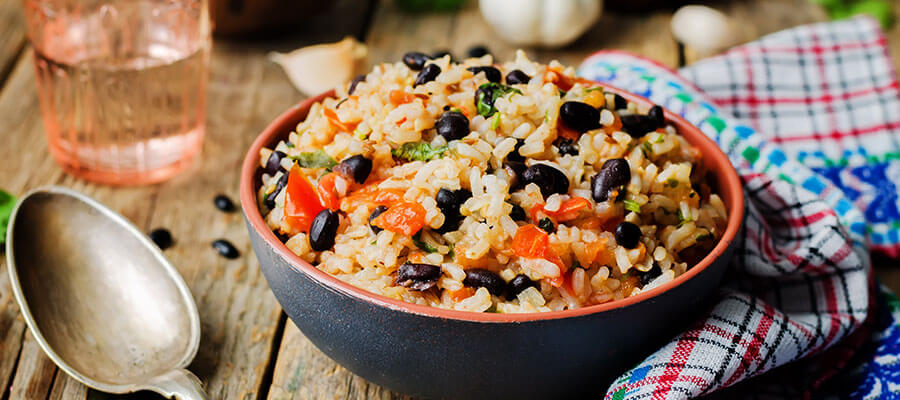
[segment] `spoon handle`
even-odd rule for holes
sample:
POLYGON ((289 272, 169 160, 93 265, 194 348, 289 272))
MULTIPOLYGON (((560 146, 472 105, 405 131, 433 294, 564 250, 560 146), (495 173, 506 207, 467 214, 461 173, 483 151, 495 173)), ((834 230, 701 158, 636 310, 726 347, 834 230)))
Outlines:
POLYGON ((149 385, 149 389, 158 393, 170 399, 181 400, 207 400, 207 396, 202 386, 202 382, 192 373, 185 369, 177 369, 160 376, 149 385))

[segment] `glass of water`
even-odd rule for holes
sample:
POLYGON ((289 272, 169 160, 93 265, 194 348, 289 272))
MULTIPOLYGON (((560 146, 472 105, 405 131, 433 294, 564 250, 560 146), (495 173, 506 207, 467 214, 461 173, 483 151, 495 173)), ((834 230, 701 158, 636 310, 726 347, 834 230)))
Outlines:
POLYGON ((33 46, 38 95, 50 152, 66 172, 85 179, 114 185, 140 185, 162 181, 185 169, 199 156, 205 129, 206 99, 211 41, 207 0, 23 0, 29 37, 33 46))

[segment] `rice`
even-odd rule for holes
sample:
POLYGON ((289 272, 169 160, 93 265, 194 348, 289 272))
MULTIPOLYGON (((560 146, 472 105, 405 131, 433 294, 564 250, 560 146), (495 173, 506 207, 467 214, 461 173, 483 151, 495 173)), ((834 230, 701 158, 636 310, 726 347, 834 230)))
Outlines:
POLYGON ((476 312, 523 313, 571 309, 623 299, 665 284, 683 274, 714 246, 725 228, 727 215, 723 201, 708 185, 698 151, 661 118, 660 110, 629 102, 625 108, 616 110, 617 95, 573 77, 573 70, 554 62, 547 66, 530 61, 521 50, 513 61, 495 65, 490 56, 454 63, 447 57, 429 61, 442 71, 429 81, 402 63, 377 65, 350 94, 348 84, 337 88, 337 96, 315 104, 286 140, 260 151, 262 174, 258 200, 268 226, 279 235, 292 252, 342 280, 375 293, 416 304, 476 312), (474 74, 467 68, 493 65, 503 76, 517 68, 532 77, 527 83, 510 85, 488 82, 485 73, 474 74))

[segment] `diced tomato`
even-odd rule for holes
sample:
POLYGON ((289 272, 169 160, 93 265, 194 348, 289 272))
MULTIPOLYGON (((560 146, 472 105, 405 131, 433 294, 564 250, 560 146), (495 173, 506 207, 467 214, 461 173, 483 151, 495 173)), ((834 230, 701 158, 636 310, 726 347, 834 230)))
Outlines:
POLYGON ((561 120, 559 120, 557 126, 557 132, 558 136, 574 141, 578 140, 580 136, 580 133, 570 128, 561 120))
POLYGON ((288 181, 286 188, 285 207, 284 211, 286 222, 293 228, 303 232, 307 232, 312 221, 318 213, 325 208, 321 203, 315 187, 312 184, 302 173, 298 166, 294 165, 290 171, 288 181))
POLYGON ((402 198, 406 190, 400 189, 382 189, 377 192, 374 197, 373 200, 376 204, 389 206, 401 201, 402 198))
POLYGON ((571 77, 564 74, 558 71, 550 70, 545 71, 544 79, 545 81, 554 83, 561 89, 565 91, 569 91, 576 83, 588 84, 592 83, 590 81, 582 78, 571 77))
POLYGON ((529 258, 543 258, 547 249, 549 241, 549 236, 546 232, 534 225, 528 224, 518 228, 513 238, 512 247, 513 252, 520 257, 529 258))
POLYGON ((389 101, 395 106, 412 102, 417 98, 425 100, 429 98, 427 95, 421 94, 414 94, 406 92, 402 90, 392 90, 389 94, 389 101))
POLYGON ((561 274, 555 277, 548 277, 544 279, 551 285, 558 288, 563 286, 565 283, 566 279, 566 275, 565 274, 561 274))
POLYGON ((468 287, 464 287, 458 290, 448 292, 450 299, 454 301, 454 302, 458 302, 470 297, 475 294, 475 289, 468 287))
POLYGON ((582 197, 574 196, 562 203, 559 209, 556 211, 551 212, 544 209, 544 212, 558 221, 561 222, 569 221, 577 218, 582 210, 590 210, 592 207, 591 202, 582 197))
POLYGON ((408 236, 411 236, 420 230, 425 225, 425 217, 426 211, 419 203, 401 202, 391 207, 372 221, 372 224, 381 228, 408 236))
POLYGON ((338 174, 334 172, 330 172, 325 175, 319 180, 317 190, 324 206, 332 210, 338 210, 340 207, 340 199, 335 187, 335 180, 339 178, 338 174))
POLYGON ((340 209, 346 211, 350 211, 359 206, 368 203, 390 206, 400 201, 405 193, 404 189, 379 189, 376 182, 351 193, 340 201, 340 209))
POLYGON ((324 108, 323 114, 327 118, 329 122, 341 131, 346 132, 351 132, 355 129, 358 124, 356 123, 344 123, 340 121, 335 111, 328 108, 324 108))

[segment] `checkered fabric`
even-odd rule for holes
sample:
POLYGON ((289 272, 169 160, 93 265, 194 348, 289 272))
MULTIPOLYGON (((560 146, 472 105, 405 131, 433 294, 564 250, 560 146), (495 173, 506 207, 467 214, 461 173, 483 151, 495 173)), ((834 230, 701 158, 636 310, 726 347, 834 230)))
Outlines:
MULTIPOLYGON (((822 387, 831 378, 842 373, 858 347, 873 340, 872 305, 879 301, 870 272, 869 249, 897 255, 897 191, 894 185, 900 170, 897 161, 900 108, 897 83, 877 23, 864 17, 844 21, 804 26, 780 32, 676 72, 654 62, 619 52, 602 51, 589 57, 578 70, 580 74, 642 95, 691 121, 716 142, 729 157, 743 179, 748 213, 737 251, 717 303, 698 322, 612 383, 606 399, 683 399, 714 393, 719 397, 795 398, 826 395, 822 387)), ((875 397, 900 383, 900 374, 875 391, 875 397)))

